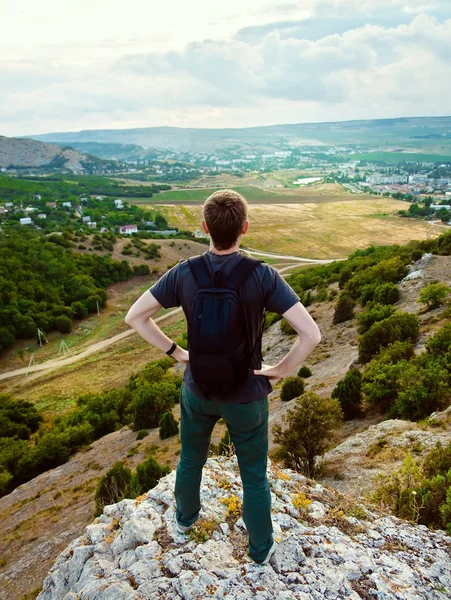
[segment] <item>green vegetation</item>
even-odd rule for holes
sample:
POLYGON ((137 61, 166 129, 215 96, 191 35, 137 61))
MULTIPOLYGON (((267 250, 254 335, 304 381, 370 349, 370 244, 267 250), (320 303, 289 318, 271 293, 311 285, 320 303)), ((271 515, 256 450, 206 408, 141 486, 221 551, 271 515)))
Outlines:
POLYGON ((114 389, 98 394, 89 393, 83 394, 76 399, 76 408, 55 418, 51 423, 44 424, 40 415, 26 402, 13 400, 10 396, 2 396, 0 402, 1 411, 0 416, 4 416, 4 426, 0 440, 0 491, 2 495, 47 470, 58 466, 67 461, 70 455, 97 439, 126 425, 133 425, 141 413, 144 397, 145 403, 153 412, 150 419, 146 417, 141 420, 151 420, 149 427, 156 427, 160 418, 164 412, 171 409, 178 398, 181 382, 180 378, 169 374, 168 369, 173 364, 170 358, 148 364, 142 371, 131 376, 127 385, 122 389, 114 389))
POLYGON ((333 324, 338 324, 353 319, 354 315, 354 309, 355 303, 349 295, 345 293, 341 293, 336 304, 333 319, 333 324))
POLYGON ((265 313, 265 318, 264 329, 266 330, 274 323, 282 319, 282 316, 276 313, 268 312, 265 313))
POLYGON ((429 309, 437 308, 442 305, 443 301, 447 298, 451 291, 451 288, 445 284, 441 283, 432 283, 422 289, 419 296, 418 301, 423 304, 429 309))
POLYGON ((372 500, 389 509, 397 516, 433 528, 439 528, 446 529, 451 535, 451 443, 444 447, 438 441, 436 446, 426 456, 421 467, 409 453, 406 457, 403 466, 394 473, 387 475, 378 475, 375 480, 378 488, 372 495, 372 500))
POLYGON ((298 370, 297 375, 298 377, 303 378, 308 378, 312 376, 312 372, 311 371, 308 367, 304 365, 298 370))
POLYGON ((295 401, 294 409, 289 409, 283 418, 286 428, 282 429, 281 425, 273 426, 274 440, 280 447, 277 452, 277 458, 283 460, 285 466, 301 472, 307 476, 313 478, 315 474, 314 458, 323 454, 330 440, 331 433, 342 423, 343 415, 338 400, 319 396, 311 392, 307 392, 295 401))
POLYGON ((127 280, 135 273, 126 261, 118 262, 102 256, 75 253, 70 248, 69 236, 44 236, 33 231, 10 231, 8 236, 0 236, 0 351, 7 348, 17 339, 27 339, 36 337, 38 328, 45 332, 56 330, 67 333, 71 326, 68 322, 75 318, 80 319, 97 310, 97 303, 104 308, 108 296, 104 288, 114 282, 127 280))
POLYGON ((360 336, 358 345, 359 349, 359 362, 367 363, 378 351, 396 341, 408 341, 415 342, 419 334, 419 321, 416 315, 400 312, 396 312, 389 317, 373 324, 365 333, 360 336))
POLYGON ((166 411, 161 417, 159 423, 159 435, 160 439, 166 439, 175 435, 179 434, 179 426, 173 415, 172 411, 166 411))
POLYGON ((118 460, 113 466, 100 480, 97 486, 95 494, 95 517, 101 515, 105 506, 116 503, 125 498, 136 498, 145 493, 157 485, 159 479, 171 471, 168 467, 159 465, 153 457, 148 457, 145 461, 137 466, 134 474, 118 460))
POLYGON ((347 373, 344 379, 340 380, 332 392, 332 398, 336 398, 339 401, 345 420, 348 420, 362 416, 362 403, 363 395, 361 390, 362 378, 361 371, 357 368, 352 368, 347 373))
POLYGON ((298 376, 286 377, 282 385, 280 397, 282 401, 286 402, 300 396, 304 391, 304 381, 298 376))

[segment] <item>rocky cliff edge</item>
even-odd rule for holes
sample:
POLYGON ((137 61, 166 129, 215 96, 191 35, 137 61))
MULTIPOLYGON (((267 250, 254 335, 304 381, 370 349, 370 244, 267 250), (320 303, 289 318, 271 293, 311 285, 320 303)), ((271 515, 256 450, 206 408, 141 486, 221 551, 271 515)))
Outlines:
POLYGON ((240 516, 241 483, 235 458, 209 458, 204 471, 202 494, 203 511, 190 535, 179 534, 174 527, 174 472, 163 478, 155 488, 135 500, 127 500, 105 507, 103 514, 87 527, 83 535, 71 543, 58 557, 45 580, 37 600, 109 600, 178 599, 193 600, 209 598, 226 600, 269 599, 287 600, 334 599, 338 600, 381 599, 411 600, 415 599, 444 600, 451 597, 451 538, 443 531, 432 531, 380 512, 289 470, 279 470, 270 463, 268 471, 272 494, 272 505, 275 536, 281 541, 268 567, 256 565, 247 556, 247 538, 243 521, 240 516))

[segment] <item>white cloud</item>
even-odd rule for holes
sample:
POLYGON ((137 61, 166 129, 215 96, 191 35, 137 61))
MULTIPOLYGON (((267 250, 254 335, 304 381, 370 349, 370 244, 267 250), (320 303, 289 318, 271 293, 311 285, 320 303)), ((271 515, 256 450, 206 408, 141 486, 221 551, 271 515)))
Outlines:
MULTIPOLYGON (((302 18, 264 23, 267 17, 296 16, 298 3, 264 5, 258 26, 251 29, 236 27, 233 35, 224 35, 225 29, 203 27, 205 41, 189 41, 177 48, 164 42, 164 31, 160 30, 156 45, 141 39, 142 23, 136 30, 127 23, 123 37, 118 37, 115 50, 113 41, 95 41, 78 53, 71 43, 49 59, 14 57, 0 63, 0 132, 9 135, 90 128, 172 125, 206 127, 245 126, 274 123, 380 117, 448 114, 451 89, 451 12, 443 1, 431 2, 424 8, 421 1, 381 0, 377 3, 353 0, 302 1, 302 18), (127 47, 126 40, 135 33, 134 41, 127 47)), ((233 0, 228 9, 229 22, 236 23, 238 2, 233 0)), ((239 24, 246 24, 259 4, 253 1, 239 24)), ((46 0, 44 9, 50 9, 54 0, 46 0)), ((206 13, 203 23, 212 16, 206 13)), ((137 5, 131 0, 130 9, 137 5)))

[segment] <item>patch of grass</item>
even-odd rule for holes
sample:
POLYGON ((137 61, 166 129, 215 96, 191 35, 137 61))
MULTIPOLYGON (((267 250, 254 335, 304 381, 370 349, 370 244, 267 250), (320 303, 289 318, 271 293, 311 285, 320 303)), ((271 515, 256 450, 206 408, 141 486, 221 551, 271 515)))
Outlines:
POLYGON ((200 519, 193 525, 189 531, 190 540, 194 540, 198 543, 203 543, 210 539, 214 531, 216 531, 219 529, 219 525, 217 521, 213 520, 204 519, 200 519))

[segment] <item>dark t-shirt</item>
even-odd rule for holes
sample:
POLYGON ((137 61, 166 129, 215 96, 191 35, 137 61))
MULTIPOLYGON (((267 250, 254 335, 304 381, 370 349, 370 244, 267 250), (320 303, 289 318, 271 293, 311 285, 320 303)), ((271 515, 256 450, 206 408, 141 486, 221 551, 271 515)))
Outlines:
MULTIPOLYGON (((256 340, 260 332, 265 310, 282 314, 296 304, 299 300, 298 296, 274 268, 265 263, 260 263, 241 287, 241 296, 249 320, 248 324, 252 339, 256 340)), ((187 261, 182 260, 170 270, 156 283, 149 290, 159 303, 165 308, 182 306, 185 315, 189 314, 195 294, 199 289, 193 277, 187 261)), ((232 394, 228 395, 220 394, 211 396, 209 400, 237 403, 241 404, 260 400, 272 391, 271 383, 267 377, 254 375, 252 369, 244 384, 232 394)), ((229 254, 219 255, 208 250, 204 254, 213 273, 218 270, 222 271, 226 277, 233 267, 240 254, 238 251, 229 254)), ((205 400, 205 396, 194 381, 188 363, 184 375, 184 383, 194 395, 205 400)), ((257 369, 261 368, 261 348, 256 345, 252 359, 252 367, 257 369)))

